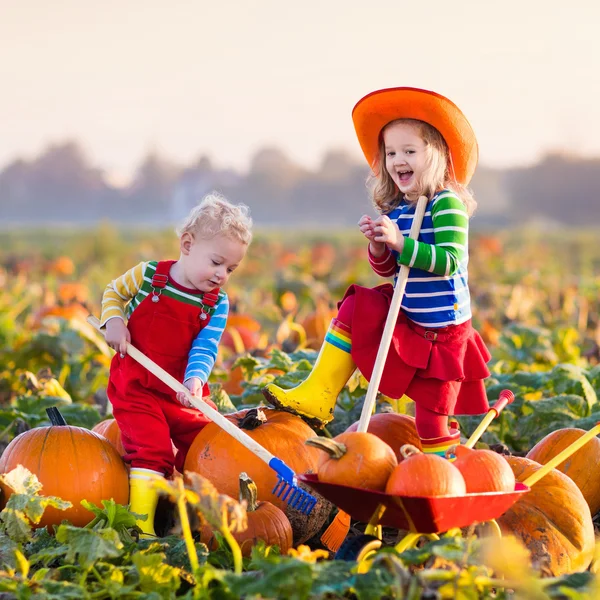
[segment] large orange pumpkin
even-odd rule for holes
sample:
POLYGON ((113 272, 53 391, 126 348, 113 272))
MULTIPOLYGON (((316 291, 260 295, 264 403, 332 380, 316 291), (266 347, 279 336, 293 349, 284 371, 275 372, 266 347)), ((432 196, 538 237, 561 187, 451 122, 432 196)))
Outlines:
MULTIPOLYGON (((396 455, 398 462, 404 460, 399 449, 406 444, 410 444, 421 450, 421 442, 415 426, 415 420, 412 416, 394 413, 376 413, 370 417, 367 431, 375 435, 389 445, 396 455)), ((357 431, 359 422, 358 420, 345 431, 350 432, 357 431)))
MULTIPOLYGON (((600 509, 600 479, 596 465, 600 465, 600 441, 599 437, 595 437, 555 468, 570 477, 580 489, 590 509, 591 514, 595 515, 600 509)), ((550 433, 537 443, 526 456, 528 458, 541 464, 545 464, 585 434, 585 430, 574 428, 565 428, 550 433)))
MULTIPOLYGON (((256 484, 259 491, 259 500, 266 500, 283 509, 286 503, 271 492, 278 480, 276 474, 267 464, 257 457, 214 423, 209 423, 200 432, 189 449, 184 466, 184 471, 193 471, 209 479, 220 493, 236 497, 238 492, 238 474, 245 471, 256 484)), ((286 412, 268 408, 242 410, 225 416, 233 423, 274 455, 282 460, 298 474, 317 471, 319 453, 316 449, 305 446, 304 442, 315 435, 314 431, 299 417, 286 412)))
POLYGON ((386 493, 401 496, 424 497, 447 496, 458 496, 466 494, 466 485, 462 474, 450 461, 437 455, 423 453, 413 446, 405 445, 401 450, 404 460, 394 469, 389 478, 385 489, 386 493))
MULTIPOLYGON (((293 542, 293 536, 291 524, 283 511, 269 502, 257 500, 257 486, 245 473, 241 473, 239 479, 240 492, 239 496, 240 502, 245 500, 247 504, 247 529, 241 532, 232 532, 233 536, 239 544, 244 556, 250 556, 252 548, 259 540, 263 540, 268 546, 278 546, 282 555, 286 555, 293 542)), ((201 541, 205 543, 211 551, 216 550, 217 546, 212 527, 206 522, 201 530, 201 541)))
POLYGON ((123 446, 121 432, 119 426, 114 418, 110 418, 100 422, 92 428, 92 431, 97 433, 105 437, 117 451, 122 458, 125 454, 125 450, 123 446))
POLYGON ((307 444, 323 450, 322 455, 319 460, 318 473, 319 480, 326 483, 351 486, 361 488, 383 491, 391 473, 397 465, 397 459, 391 447, 373 434, 365 432, 345 432, 332 439, 317 437, 307 440, 307 444))
MULTIPOLYGON (((184 472, 193 471, 209 479, 220 493, 235 497, 237 493, 239 472, 246 472, 257 485, 259 501, 268 501, 284 511, 292 525, 295 544, 302 543, 312 537, 319 531, 331 512, 332 504, 303 484, 298 485, 317 498, 317 502, 310 515, 302 513, 277 496, 271 493, 278 480, 276 473, 266 464, 216 425, 210 422, 197 436, 189 450, 184 465, 184 472)), ((230 414, 225 416, 265 448, 282 460, 297 474, 317 471, 319 451, 304 444, 306 440, 315 436, 315 432, 300 418, 287 412, 263 407, 259 409, 249 409, 230 414)))
MULTIPOLYGON (((66 518, 76 526, 84 526, 95 517, 80 505, 83 498, 101 507, 101 501, 111 499, 120 504, 127 504, 129 496, 128 473, 124 463, 115 448, 104 438, 85 428, 68 426, 57 411, 48 410, 52 426, 34 428, 21 434, 13 439, 0 457, 0 474, 9 472, 20 464, 36 475, 43 486, 42 493, 49 496, 56 496, 72 503, 72 507, 64 511, 52 508, 47 508, 38 526, 57 525, 66 518)), ((0 482, 5 502, 13 492, 10 488, 0 482)))
MULTIPOLYGON (((593 557, 595 546, 594 529, 589 508, 580 490, 570 478, 558 470, 554 469, 533 485, 530 492, 522 496, 520 500, 497 520, 503 532, 512 534, 521 539, 526 547, 530 550, 534 564, 553 577, 587 569, 593 557)), ((523 482, 542 467, 539 463, 526 458, 506 456, 518 482, 523 482)))

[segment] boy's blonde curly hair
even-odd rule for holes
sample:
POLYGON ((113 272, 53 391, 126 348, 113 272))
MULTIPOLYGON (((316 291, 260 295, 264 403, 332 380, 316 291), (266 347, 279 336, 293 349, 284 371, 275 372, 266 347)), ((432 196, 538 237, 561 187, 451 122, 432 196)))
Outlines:
POLYGON ((203 238, 210 239, 220 234, 239 241, 244 244, 249 245, 252 239, 252 220, 249 214, 249 208, 244 204, 233 204, 215 191, 205 196, 199 204, 193 208, 185 219, 175 231, 180 238, 185 233, 197 234, 203 238))

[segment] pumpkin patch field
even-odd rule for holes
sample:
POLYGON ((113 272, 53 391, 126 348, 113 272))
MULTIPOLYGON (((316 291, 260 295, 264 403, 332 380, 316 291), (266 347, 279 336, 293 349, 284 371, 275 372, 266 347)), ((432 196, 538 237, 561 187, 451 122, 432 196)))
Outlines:
MULTIPOLYGON (((140 537, 128 505, 128 465, 106 390, 112 352, 86 318, 99 313, 103 287, 125 269, 145 260, 178 256, 171 231, 122 231, 104 224, 92 231, 4 231, 0 237, 0 598, 156 599, 169 598, 209 599, 552 598, 600 598, 600 440, 596 436, 535 483, 491 524, 478 524, 420 537, 411 546, 398 544, 410 531, 345 517, 333 502, 301 483, 318 501, 308 516, 271 491, 277 480, 273 471, 212 423, 203 429, 189 450, 182 473, 156 484, 162 491, 155 522, 158 538, 140 537), (344 553, 331 543, 331 527, 348 534, 344 553), (358 539, 364 551, 346 551, 358 539)), ((243 263, 227 285, 231 312, 209 385, 218 410, 297 473, 319 475, 319 481, 397 497, 482 494, 476 502, 488 502, 486 494, 511 493, 600 421, 600 250, 595 233, 544 232, 474 233, 470 245, 470 278, 475 324, 493 353, 486 388, 492 406, 504 389, 512 390, 516 399, 492 421, 473 450, 459 446, 455 461, 422 460, 411 398, 389 398, 379 394, 368 434, 356 432, 368 382, 356 371, 337 399, 333 421, 319 432, 299 418, 266 405, 261 389, 270 382, 287 389, 307 378, 340 298, 350 282, 373 286, 380 282, 370 270, 363 241, 354 231, 329 233, 258 232, 243 263)), ((476 429, 482 417, 457 417, 463 444, 476 429)))

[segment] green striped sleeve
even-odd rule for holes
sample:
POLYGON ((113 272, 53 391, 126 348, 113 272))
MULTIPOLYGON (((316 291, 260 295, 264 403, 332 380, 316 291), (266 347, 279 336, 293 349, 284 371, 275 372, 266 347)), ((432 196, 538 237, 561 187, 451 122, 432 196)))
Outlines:
POLYGON ((398 257, 399 264, 424 270, 443 276, 449 276, 455 273, 466 252, 468 233, 468 217, 465 206, 459 198, 449 192, 441 195, 433 204, 431 210, 435 243, 429 244, 406 238, 403 251, 398 257))

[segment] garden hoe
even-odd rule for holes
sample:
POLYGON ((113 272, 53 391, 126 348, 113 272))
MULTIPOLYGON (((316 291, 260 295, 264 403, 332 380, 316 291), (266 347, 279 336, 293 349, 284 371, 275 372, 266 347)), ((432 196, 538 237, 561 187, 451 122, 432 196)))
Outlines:
MULTIPOLYGON (((305 514, 310 514, 318 499, 298 486, 296 475, 293 470, 280 459, 276 457, 228 420, 216 410, 201 400, 191 395, 186 387, 161 367, 128 342, 127 347, 127 354, 147 369, 175 392, 185 393, 190 403, 214 423, 229 434, 272 468, 277 475, 278 481, 272 492, 292 507, 305 514)), ((99 320, 90 314, 87 321, 102 333, 99 320)))

